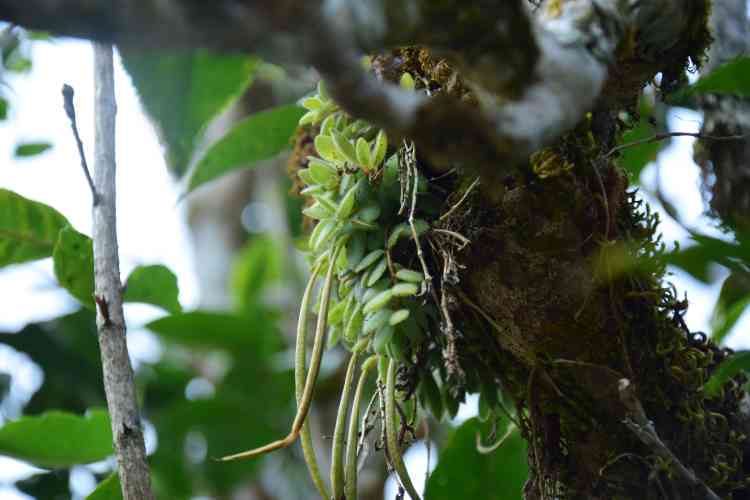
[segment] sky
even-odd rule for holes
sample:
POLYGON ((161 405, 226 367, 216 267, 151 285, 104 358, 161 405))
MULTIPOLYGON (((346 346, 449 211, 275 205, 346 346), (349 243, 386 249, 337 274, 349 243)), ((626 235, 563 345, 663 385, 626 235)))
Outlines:
MULTIPOLYGON (((88 158, 92 158, 93 134, 93 54, 89 43, 67 40, 34 43, 32 54, 33 68, 27 75, 8 77, 6 92, 12 104, 9 120, 0 123, 0 186, 52 206, 64 214, 79 231, 91 235, 91 200, 67 117, 62 108, 61 86, 66 82, 75 88, 79 127, 88 158), (14 158, 16 144, 31 141, 52 142, 53 148, 44 154, 26 159, 14 158)), ((185 217, 185 206, 177 201, 182 189, 167 172, 156 134, 143 112, 129 78, 118 63, 116 67, 118 194, 118 234, 123 278, 137 265, 162 263, 178 275, 181 302, 188 310, 198 304, 199 294, 185 217)), ((0 269, 0 331, 16 331, 29 323, 53 318, 77 308, 75 302, 56 286, 51 263, 49 259, 43 261, 0 269)), ((692 160, 692 138, 678 138, 659 155, 664 192, 691 228, 717 235, 710 221, 703 216, 704 205, 699 193, 699 172, 692 160)), ((686 318, 692 330, 708 331, 711 314, 722 281, 707 287, 681 271, 673 270, 672 280, 680 294, 687 292, 690 303, 686 318)), ((141 326, 162 313, 150 306, 127 304, 126 315, 129 327, 129 345, 134 363, 157 360, 160 355, 160 344, 141 326)), ((41 372, 13 351, 0 345, 0 371, 14 370, 12 394, 27 398, 42 382, 41 372)), ((20 475, 26 475, 34 470, 15 461, 0 457, 0 500, 25 498, 8 486, 20 475)), ((700 116, 687 110, 675 110, 668 118, 672 131, 699 131, 700 116)), ((727 341, 730 347, 750 347, 750 315, 746 314, 727 341)), ((687 243, 687 232, 663 213, 661 229, 668 244, 675 240, 687 243)), ((84 496, 94 485, 90 471, 79 467, 73 475, 74 490, 84 496)), ((424 476, 424 451, 414 449, 409 454, 418 484, 424 476)), ((642 179, 645 189, 653 188, 656 166, 652 164, 644 172, 642 179)), ((464 418, 476 413, 476 399, 462 409, 464 418)), ((395 493, 395 484, 390 480, 386 493, 395 493)), ((717 278, 727 273, 717 267, 717 278)))

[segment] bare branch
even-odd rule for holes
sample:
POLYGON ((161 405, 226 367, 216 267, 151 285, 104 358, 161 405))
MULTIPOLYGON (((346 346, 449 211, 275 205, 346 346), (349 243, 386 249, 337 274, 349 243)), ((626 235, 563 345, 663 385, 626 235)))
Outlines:
POLYGON ((62 91, 64 102, 64 109, 69 119, 74 137, 76 142, 83 171, 92 195, 92 202, 95 207, 98 203, 98 196, 90 172, 85 155, 82 141, 79 134, 74 103, 74 88, 64 83, 62 91))
POLYGON ((671 466, 677 475, 692 486, 700 489, 703 493, 706 500, 720 500, 714 491, 697 477, 693 472, 683 465, 680 461, 659 437, 652 422, 648 420, 641 404, 636 395, 634 385, 627 379, 620 379, 618 388, 620 394, 620 398, 628 413, 624 423, 644 445, 648 447, 658 456, 671 466))
POLYGON ((691 132, 670 132, 666 133, 660 133, 654 134, 648 137, 620 145, 613 148, 602 157, 607 158, 622 150, 646 144, 648 144, 664 140, 674 137, 692 137, 712 141, 721 142, 745 140, 750 138, 750 134, 745 134, 722 136, 714 136, 691 132))
POLYGON ((328 83, 332 94, 345 110, 395 134, 412 138, 435 163, 450 164, 453 160, 498 159, 519 160, 549 144, 578 123, 599 98, 621 40, 630 33, 638 33, 638 51, 644 58, 654 58, 680 41, 695 12, 707 0, 568 0, 532 18, 523 0, 455 2, 431 2, 427 0, 314 1, 278 0, 274 2, 228 0, 207 3, 194 0, 122 0, 112 3, 83 0, 0 0, 0 18, 32 27, 142 47, 197 47, 250 52, 278 61, 292 60, 314 65, 328 83), (467 78, 480 102, 479 109, 444 99, 430 99, 375 80, 360 67, 359 54, 406 42, 424 44, 451 58, 467 78), (450 14, 458 9, 477 13, 465 22, 450 14))
POLYGON ((127 347, 126 330, 123 312, 116 227, 115 146, 115 124, 116 106, 114 94, 114 76, 111 46, 95 43, 94 48, 95 88, 95 160, 94 187, 99 199, 93 206, 93 237, 95 288, 95 298, 99 312, 97 317, 98 335, 104 379, 104 384, 118 465, 118 470, 124 500, 148 500, 153 499, 140 418, 137 403, 134 378, 127 347))

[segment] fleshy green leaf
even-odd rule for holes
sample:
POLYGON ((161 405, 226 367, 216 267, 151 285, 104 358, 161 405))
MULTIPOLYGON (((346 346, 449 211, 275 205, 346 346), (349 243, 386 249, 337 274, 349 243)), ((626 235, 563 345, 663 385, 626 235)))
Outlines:
POLYGON ((171 313, 177 313, 181 311, 181 306, 178 299, 179 292, 177 278, 173 272, 163 265, 151 265, 147 266, 139 266, 132 271, 127 280, 123 299, 127 302, 138 302, 151 304, 162 308, 171 313))
POLYGON ((232 104, 248 88, 259 62, 258 58, 241 55, 220 55, 201 50, 188 53, 149 52, 120 48, 124 67, 130 75, 145 108, 156 124, 166 147, 166 153, 169 166, 180 175, 184 174, 193 155, 195 147, 207 125, 221 112, 232 104))
POLYGON ((709 380, 704 386, 704 391, 708 397, 712 397, 718 395, 722 386, 740 372, 750 370, 750 351, 737 351, 722 362, 709 380))
POLYGON ((107 411, 95 410, 83 416, 55 411, 32 417, 23 417, 18 420, 7 423, 0 429, 0 454, 26 461, 38 466, 47 468, 66 467, 103 460, 113 453, 111 428, 107 411))
POLYGON ((297 123, 303 113, 303 109, 295 105, 279 107, 255 114, 238 123, 231 131, 210 148, 206 154, 199 162, 190 180, 188 192, 203 184, 234 170, 251 166, 256 162, 273 157, 290 144, 291 137, 297 127, 297 123))
MULTIPOLYGON (((480 498, 484 500, 504 500, 522 497, 522 489, 528 475, 526 445, 518 432, 512 434, 498 450, 489 454, 480 454, 476 449, 476 435, 482 428, 477 419, 473 418, 467 421, 458 428, 450 439, 440 455, 437 467, 428 479, 425 495, 426 500, 444 500, 462 498, 480 498)), ((504 418, 499 428, 503 429, 508 423, 504 418)), ((484 431, 485 436, 489 433, 484 431)))
POLYGON ((117 474, 112 474, 99 483, 94 491, 86 497, 86 500, 122 500, 122 493, 119 478, 117 474))
POLYGON ((59 283, 74 297, 85 306, 94 308, 94 270, 93 247, 92 240, 85 235, 78 232, 70 226, 66 226, 59 233, 59 237, 53 251, 54 272, 59 283))
POLYGON ((741 57, 721 65, 707 75, 701 78, 695 83, 677 92, 670 97, 669 102, 676 105, 688 105, 693 98, 701 94, 712 93, 716 94, 735 95, 744 98, 750 97, 750 57, 741 57))
POLYGON ((25 143, 17 145, 15 151, 15 156, 20 158, 25 157, 35 156, 43 153, 52 148, 52 144, 45 142, 34 142, 30 143, 25 143))
POLYGON ((56 210, 44 204, 30 200, 8 190, 0 189, 0 267, 12 264, 26 262, 51 256, 60 230, 68 225, 68 221, 56 210))

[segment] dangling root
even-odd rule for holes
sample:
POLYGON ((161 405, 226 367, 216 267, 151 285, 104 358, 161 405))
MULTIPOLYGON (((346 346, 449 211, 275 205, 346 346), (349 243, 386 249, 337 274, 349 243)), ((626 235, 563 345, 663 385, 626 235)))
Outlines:
POLYGON ((413 500, 420 500, 420 497, 412 483, 405 466, 398 441, 398 434, 396 418, 395 386, 396 376, 396 361, 391 358, 387 371, 385 395, 385 420, 386 442, 387 450, 390 457, 391 463, 402 485, 413 500))
POLYGON ((256 457, 269 452, 288 447, 296 441, 299 436, 311 405, 316 381, 319 373, 327 325, 328 309, 335 265, 341 245, 330 250, 329 265, 321 295, 320 308, 318 315, 313 350, 311 357, 311 364, 306 379, 303 393, 298 405, 298 409, 289 434, 284 438, 255 449, 223 457, 219 460, 226 461, 256 457))
POLYGON ((359 350, 355 348, 349 362, 346 373, 336 419, 332 443, 331 462, 331 486, 334 500, 344 500, 344 451, 345 423, 351 389, 353 383, 354 373, 359 354, 359 350))
MULTIPOLYGON (((306 347, 307 328, 310 299, 320 271, 320 266, 315 266, 302 298, 297 328, 295 358, 295 395, 298 406, 303 396, 305 381, 306 347)), ((312 440, 309 420, 305 420, 300 435, 300 442, 306 464, 312 480, 322 499, 329 499, 330 495, 320 472, 312 440)))
POLYGON ((357 440, 357 429, 359 417, 359 410, 364 390, 364 386, 369 372, 377 363, 378 357, 374 355, 368 358, 362 365, 360 375, 356 389, 350 415, 348 432, 346 449, 345 476, 345 499, 357 499, 357 480, 358 468, 357 449, 358 445, 357 440))

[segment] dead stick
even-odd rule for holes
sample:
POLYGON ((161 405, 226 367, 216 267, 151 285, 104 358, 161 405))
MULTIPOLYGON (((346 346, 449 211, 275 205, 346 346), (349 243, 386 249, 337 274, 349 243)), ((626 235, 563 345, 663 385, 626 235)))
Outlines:
POLYGON ((97 322, 106 397, 110 417, 119 475, 124 500, 150 500, 154 498, 151 490, 149 473, 132 369, 127 348, 125 324, 122 305, 122 289, 119 272, 119 262, 116 229, 116 210, 115 119, 116 111, 112 49, 112 45, 94 44, 95 98, 95 143, 93 191, 95 195, 93 207, 93 236, 95 295, 99 310, 97 322))

